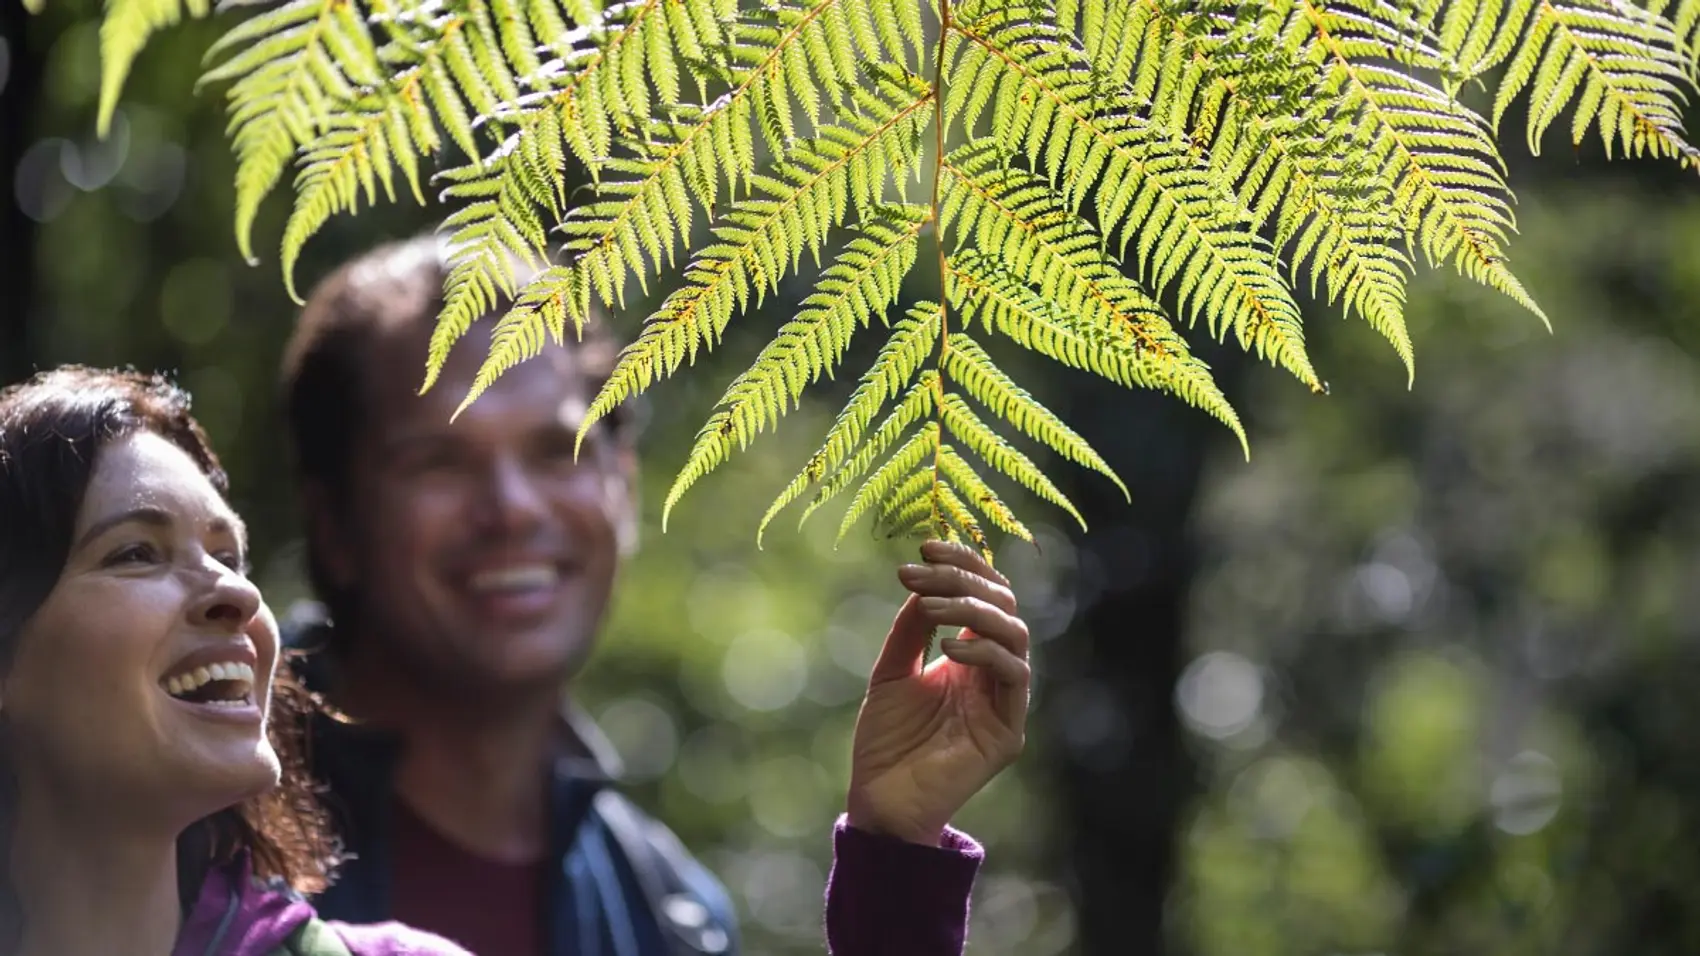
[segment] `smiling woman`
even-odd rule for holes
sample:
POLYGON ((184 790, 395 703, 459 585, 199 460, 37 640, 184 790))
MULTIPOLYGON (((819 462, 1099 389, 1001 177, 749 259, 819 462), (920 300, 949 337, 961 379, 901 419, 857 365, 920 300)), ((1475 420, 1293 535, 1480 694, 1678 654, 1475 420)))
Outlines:
POLYGON ((227 502, 225 477, 183 393, 157 377, 65 367, 0 393, 0 735, 0 864, 0 956, 107 954, 321 954, 462 953, 450 943, 394 925, 358 930, 318 921, 300 895, 323 888, 334 857, 302 758, 300 736, 309 700, 278 665, 277 623, 246 575, 246 532, 227 502))

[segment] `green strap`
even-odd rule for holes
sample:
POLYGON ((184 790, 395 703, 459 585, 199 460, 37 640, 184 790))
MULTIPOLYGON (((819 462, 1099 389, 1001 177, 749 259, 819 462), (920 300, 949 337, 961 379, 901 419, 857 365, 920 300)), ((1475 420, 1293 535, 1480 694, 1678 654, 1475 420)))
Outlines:
POLYGON ((351 952, 337 933, 321 920, 315 917, 301 924, 271 956, 352 956, 351 952))

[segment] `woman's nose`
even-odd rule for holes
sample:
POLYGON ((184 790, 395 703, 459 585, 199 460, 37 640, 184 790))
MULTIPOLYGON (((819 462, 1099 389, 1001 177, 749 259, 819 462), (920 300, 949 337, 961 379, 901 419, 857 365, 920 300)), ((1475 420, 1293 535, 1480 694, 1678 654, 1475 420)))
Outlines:
POLYGON ((210 566, 214 576, 204 592, 192 603, 189 614, 191 623, 198 626, 222 628, 234 632, 244 629, 260 610, 261 598, 258 587, 241 575, 214 562, 210 566))

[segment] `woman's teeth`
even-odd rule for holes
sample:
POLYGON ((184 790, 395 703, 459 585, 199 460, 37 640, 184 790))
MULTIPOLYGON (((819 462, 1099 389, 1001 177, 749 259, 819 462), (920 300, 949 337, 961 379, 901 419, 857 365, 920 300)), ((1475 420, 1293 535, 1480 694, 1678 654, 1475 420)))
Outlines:
POLYGON ((164 687, 171 696, 185 699, 213 682, 225 682, 221 687, 211 689, 221 692, 212 695, 212 699, 201 700, 196 702, 226 705, 242 705, 250 702, 254 678, 253 668, 245 663, 234 662, 206 665, 182 674, 170 676, 163 681, 164 687))

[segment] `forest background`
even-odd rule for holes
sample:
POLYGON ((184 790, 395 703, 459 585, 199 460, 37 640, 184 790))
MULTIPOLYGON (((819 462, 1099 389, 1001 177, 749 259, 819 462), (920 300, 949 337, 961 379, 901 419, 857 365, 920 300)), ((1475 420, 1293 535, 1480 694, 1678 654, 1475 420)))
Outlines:
MULTIPOLYGON (((1086 472, 1056 470, 1093 530, 1031 523, 1043 549, 1010 541, 998 555, 1034 627, 1035 723, 1026 755, 958 821, 991 848, 974 906, 973 954, 1165 953, 1215 956, 1693 954, 1700 941, 1700 764, 1690 743, 1700 707, 1700 349, 1700 181, 1670 165, 1604 161, 1595 142, 1573 153, 1555 137, 1539 163, 1512 137, 1504 148, 1520 198, 1517 272, 1553 320, 1553 334, 1508 300, 1447 272, 1418 272, 1407 312, 1421 365, 1409 391, 1397 356, 1363 323, 1312 324, 1311 352, 1332 393, 1317 397, 1231 348, 1201 348, 1245 422, 1254 455, 1248 465, 1233 435, 1182 404, 1034 366, 1020 377, 1102 452, 1132 490, 1133 503, 1086 472)), ((772 493, 811 450, 843 395, 826 388, 778 432, 698 486, 660 533, 658 501, 710 403, 765 339, 778 312, 648 398, 644 539, 599 654, 576 689, 622 751, 635 788, 730 885, 753 953, 819 952, 819 897, 861 683, 900 593, 889 569, 904 549, 855 531, 835 550, 828 522, 769 534, 758 553, 751 532, 772 493)), ((219 97, 189 93, 219 23, 191 23, 158 36, 140 57, 107 141, 92 136, 99 77, 97 2, 66 0, 31 18, 15 0, 0 10, 0 381, 66 360, 174 371, 189 388, 234 477, 236 501, 254 529, 261 584, 281 612, 306 591, 277 421, 274 368, 294 313, 270 260, 248 268, 229 235, 232 172, 219 97)), ((304 284, 371 243, 430 228, 430 212, 402 204, 331 223, 297 267, 304 284)), ((278 236, 288 197, 272 197, 255 235, 278 236)), ((1309 317, 1338 315, 1326 303, 1304 302, 1309 317)))

